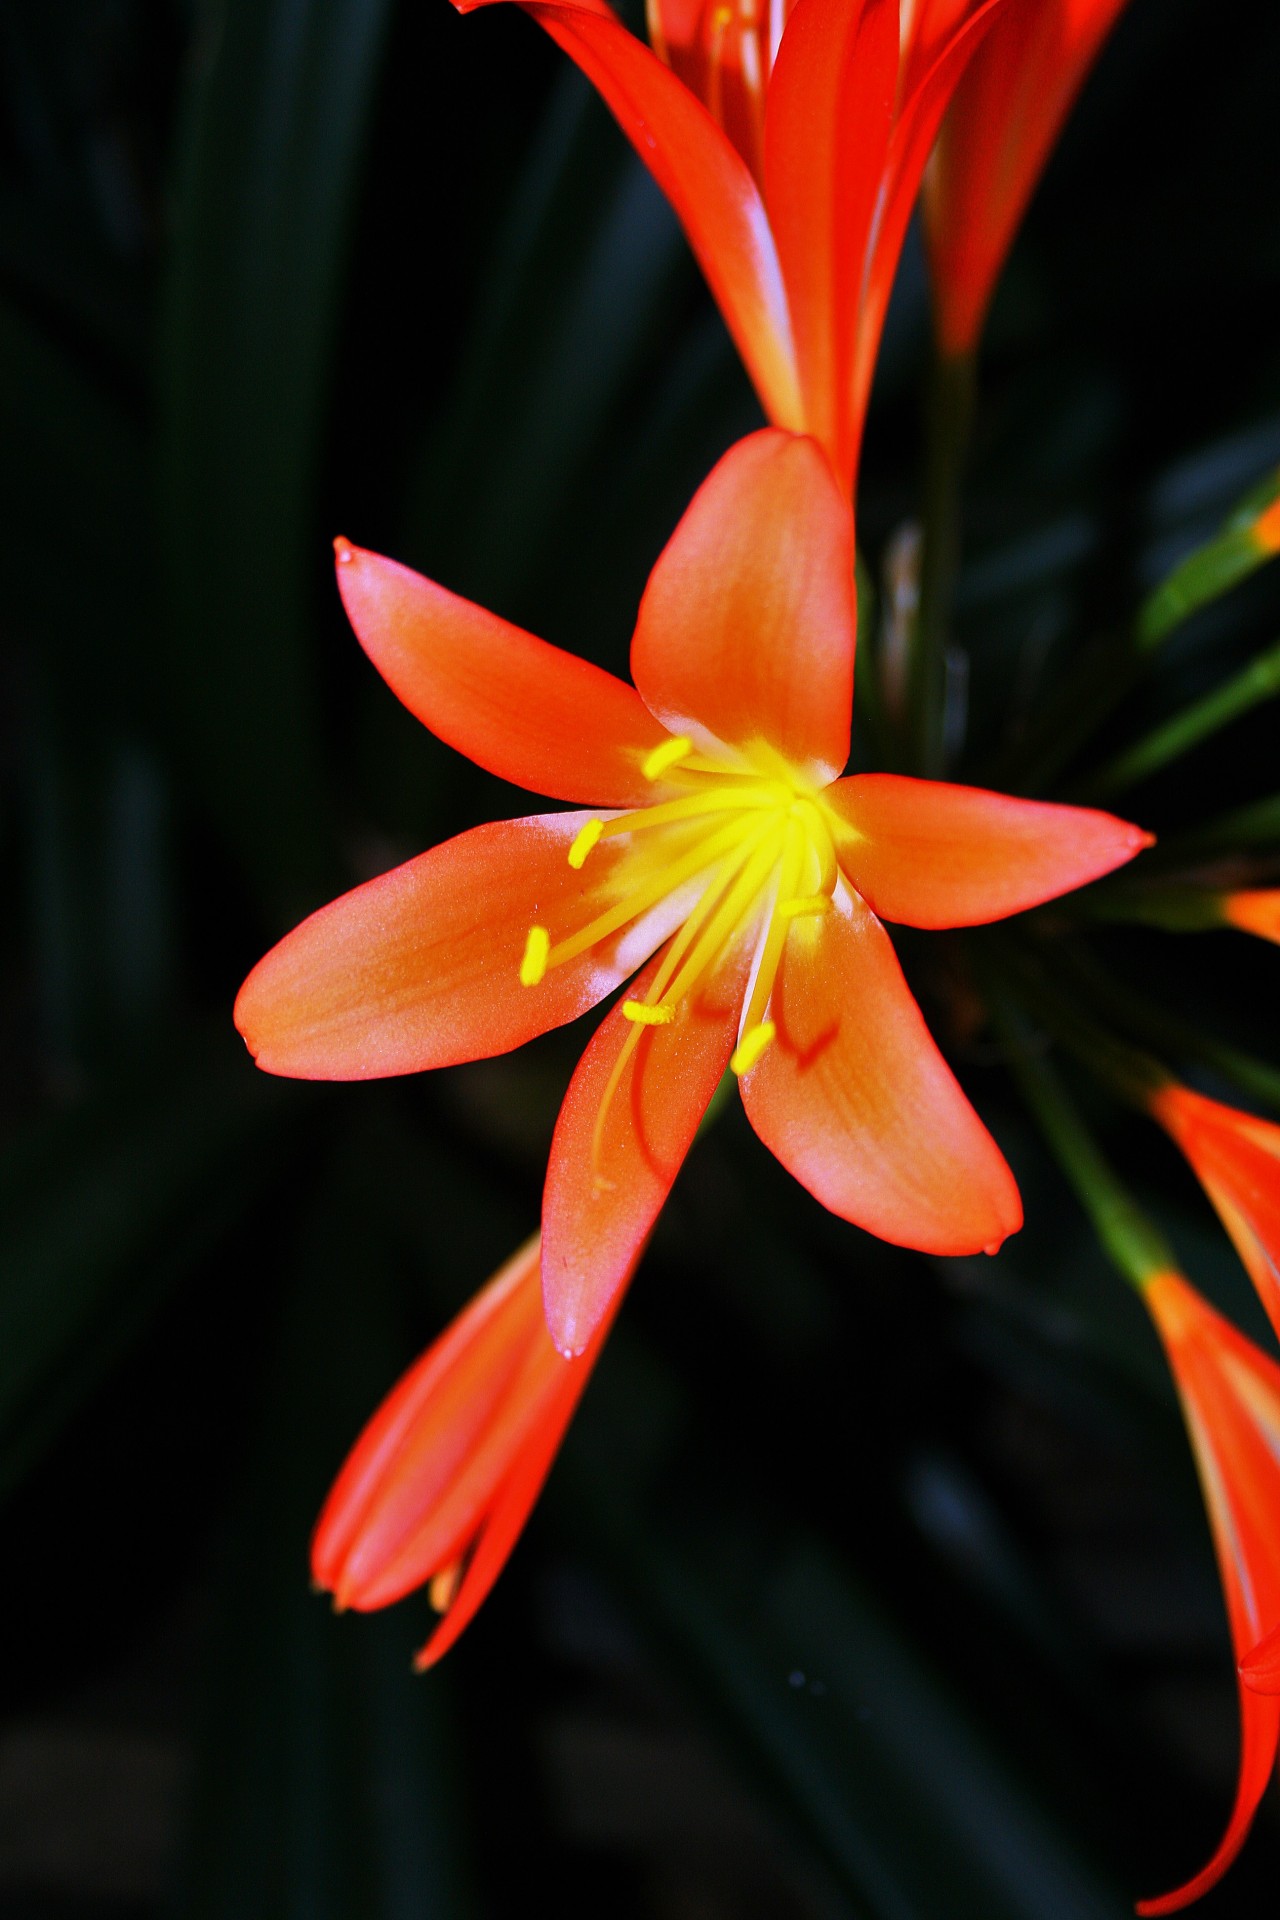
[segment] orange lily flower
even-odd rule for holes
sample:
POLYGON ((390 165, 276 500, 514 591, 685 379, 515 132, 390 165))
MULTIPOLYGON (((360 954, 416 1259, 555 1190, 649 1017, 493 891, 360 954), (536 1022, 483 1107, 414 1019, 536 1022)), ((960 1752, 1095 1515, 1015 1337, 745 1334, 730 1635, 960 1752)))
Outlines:
POLYGON ((994 287, 1034 189, 1089 70, 1122 9, 1125 0, 1030 0, 1029 4, 1005 6, 963 74, 947 113, 925 184, 924 215, 934 286, 936 326, 941 352, 950 358, 969 354, 977 345, 994 287))
POLYGON ((392 1603, 425 1583, 442 1619, 414 1661, 420 1671, 432 1665, 451 1647, 492 1589, 539 1495, 612 1322, 607 1317, 580 1359, 567 1359, 556 1352, 546 1331, 541 1302, 539 1236, 533 1235, 407 1372, 365 1426, 330 1493, 313 1535, 311 1558, 314 1583, 332 1593, 337 1609, 373 1610, 392 1603))
POLYGON ((734 446, 701 487, 651 574, 631 647, 635 689, 386 559, 338 542, 339 590, 361 643, 399 698, 436 734, 500 777, 592 808, 486 825, 450 841, 315 913, 260 962, 238 997, 235 1020, 261 1068, 294 1077, 354 1079, 411 1072, 501 1053, 586 1011, 643 969, 592 1039, 568 1089, 553 1139, 543 1205, 543 1275, 550 1331, 561 1352, 583 1352, 633 1265, 727 1066, 739 1076, 749 1119, 762 1141, 827 1208, 888 1240, 940 1254, 994 1250, 1022 1221, 1014 1177, 930 1038, 880 919, 930 929, 998 920, 1084 883, 1130 859, 1150 837, 1108 814, 891 775, 840 777, 849 753, 855 634, 852 513, 816 442, 767 428, 734 446))
POLYGON ((1208 1864, 1181 1888, 1159 1898, 1138 1903, 1139 1915, 1161 1915, 1187 1906, 1216 1883, 1239 1852, 1271 1773, 1280 1741, 1280 1701, 1243 1683, 1256 1648, 1280 1626, 1280 1368, 1211 1307, 1181 1276, 1167 1271, 1152 1278, 1143 1293, 1164 1344, 1182 1404, 1209 1513, 1236 1657, 1241 1666, 1242 1755, 1237 1797, 1224 1837, 1208 1864))
MULTIPOLYGON (((926 160, 949 98, 973 49, 1005 0, 911 0, 901 8, 895 0, 719 0, 648 0, 650 48, 626 29, 603 0, 519 0, 595 85, 677 213, 771 422, 819 438, 848 491, 852 488, 874 364, 894 273, 926 160)), ((454 0, 464 13, 493 0, 454 0)))
POLYGON ((1187 1158, 1218 1213, 1252 1279, 1276 1332, 1280 1337, 1280 1127, 1173 1082, 1158 1089, 1149 1098, 1149 1109, 1187 1158))
POLYGON ((1233 927, 1280 945, 1280 888, 1240 890, 1222 895, 1218 903, 1224 921, 1233 927))

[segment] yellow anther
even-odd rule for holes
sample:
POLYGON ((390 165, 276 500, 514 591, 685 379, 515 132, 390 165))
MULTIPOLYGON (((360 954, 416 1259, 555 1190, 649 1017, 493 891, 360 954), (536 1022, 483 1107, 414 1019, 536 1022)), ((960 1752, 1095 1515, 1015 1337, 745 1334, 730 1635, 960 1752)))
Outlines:
POLYGON ((643 777, 652 782, 656 781, 670 768, 686 758, 692 752, 692 740, 683 736, 675 736, 668 739, 655 748, 647 755, 642 764, 643 777))
POLYGON ((569 850, 567 857, 569 866, 576 870, 581 869, 586 859, 599 840, 604 830, 603 822, 597 819, 591 819, 585 824, 576 837, 569 850))
POLYGON ((545 975, 550 947, 550 937, 546 928, 536 924, 529 929, 518 976, 523 986, 530 987, 538 985, 545 975))
POLYGON ((772 1020, 746 1030, 730 1059, 730 1069, 735 1075, 740 1077, 748 1072, 758 1061, 776 1036, 776 1025, 772 1020))
POLYGON ((462 1570, 461 1563, 456 1560, 436 1573, 430 1582, 428 1590, 430 1604, 438 1614, 446 1613, 456 1597, 461 1582, 462 1570))
POLYGON ((833 904, 832 898, 824 893, 810 896, 796 897, 781 901, 776 910, 781 919, 788 920, 811 915, 824 915, 832 910, 833 904))
POLYGON ((639 1026, 661 1026, 672 1023, 675 1015, 675 1007, 661 1003, 650 1004, 628 999, 623 1004, 622 1012, 626 1019, 639 1026))

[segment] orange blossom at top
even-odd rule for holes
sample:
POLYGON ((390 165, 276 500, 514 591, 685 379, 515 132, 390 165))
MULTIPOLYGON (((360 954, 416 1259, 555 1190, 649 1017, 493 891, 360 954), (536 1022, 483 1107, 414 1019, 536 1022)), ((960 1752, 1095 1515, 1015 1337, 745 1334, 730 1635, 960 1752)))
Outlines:
POLYGON ((337 542, 339 588, 359 639, 394 691, 433 731, 495 774, 587 808, 479 826, 314 913, 264 958, 241 989, 235 1019, 261 1067, 294 1077, 348 1079, 405 1073, 501 1053, 588 1010, 641 970, 597 1031, 572 1079, 555 1130, 544 1196, 542 1270, 550 1334, 562 1352, 582 1352, 632 1267, 727 1065, 737 1074, 753 1129, 802 1183, 833 1212, 896 1243, 952 1255, 994 1249, 1022 1220, 1014 1177, 932 1041, 880 921, 948 928, 1001 918, 1086 882, 1131 858, 1149 836, 1107 814, 890 775, 841 776, 849 753, 855 634, 851 512, 817 443, 767 428, 733 447, 703 484, 652 571, 630 651, 634 688, 386 559, 337 542))
MULTIPOLYGON (((680 219, 767 414, 776 425, 811 434, 824 445, 846 490, 853 484, 871 379, 894 274, 924 167, 948 100, 974 48, 995 18, 1021 0, 905 0, 781 0, 648 0, 650 47, 631 33, 602 0, 520 0, 596 86, 680 219)), ((454 0, 464 13, 492 0, 454 0)))

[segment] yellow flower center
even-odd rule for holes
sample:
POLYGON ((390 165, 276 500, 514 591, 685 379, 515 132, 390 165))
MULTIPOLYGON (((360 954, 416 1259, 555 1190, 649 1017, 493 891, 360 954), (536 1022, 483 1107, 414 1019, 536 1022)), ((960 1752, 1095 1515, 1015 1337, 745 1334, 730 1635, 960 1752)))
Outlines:
POLYGON ((586 925, 556 941, 542 925, 530 927, 519 975, 532 988, 552 969, 619 933, 675 894, 687 891, 691 903, 642 999, 625 1000, 622 1013, 632 1025, 602 1100, 597 1134, 635 1045, 646 1028, 667 1027, 726 953, 750 936, 756 940, 755 966, 740 1037, 729 1065, 737 1076, 750 1071, 776 1035, 767 1010, 788 937, 797 924, 830 911, 839 871, 832 831, 841 827, 814 788, 762 747, 753 765, 732 765, 703 757, 685 737, 674 737, 655 750, 642 765, 647 779, 678 783, 688 790, 656 805, 586 822, 568 851, 569 865, 579 870, 606 839, 624 841, 625 851, 609 880, 610 903, 586 925))

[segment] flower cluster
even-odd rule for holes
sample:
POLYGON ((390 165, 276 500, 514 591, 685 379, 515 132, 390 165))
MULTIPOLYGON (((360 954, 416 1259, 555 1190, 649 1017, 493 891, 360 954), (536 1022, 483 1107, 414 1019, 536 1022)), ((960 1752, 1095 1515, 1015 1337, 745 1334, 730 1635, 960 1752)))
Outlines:
MULTIPOLYGON (((649 577, 632 638, 630 685, 380 555, 337 541, 337 587, 359 642, 392 691, 436 737, 494 775, 565 806, 472 829, 320 909, 279 943, 244 982, 235 1018, 260 1068, 296 1078, 357 1079, 422 1071, 506 1052, 611 1000, 566 1090, 549 1155, 540 1229, 394 1388, 357 1443, 316 1527, 312 1570, 340 1607, 377 1608, 424 1584, 443 1617, 418 1660, 434 1662, 475 1614, 529 1515, 663 1204, 726 1074, 759 1138, 825 1209, 889 1242, 939 1255, 994 1253, 1023 1220, 1015 1176, 943 1057, 907 983, 886 925, 938 931, 1002 922, 1117 873, 1153 839, 1113 813, 946 782, 911 743, 938 736, 941 691, 925 666, 907 680, 921 714, 907 717, 893 770, 848 770, 858 623, 853 502, 871 382, 898 258, 921 188, 941 363, 971 362, 999 273, 1046 159, 1122 0, 649 0, 647 46, 600 0, 519 0, 595 85, 677 212, 771 424, 729 449, 698 490, 649 577)), ((1140 1288, 1169 1357, 1204 1483, 1240 1670, 1244 1737, 1239 1796, 1221 1848, 1193 1881, 1140 1911, 1169 1912, 1212 1885, 1243 1842, 1280 1740, 1280 1369, 1192 1290, 1116 1184, 1015 1018, 1005 1032, 1029 1098, 1122 1271, 1140 1288)), ((1280 1127, 1184 1084, 1091 1011, 1081 1014, 1044 958, 1053 924, 1031 920, 1009 933, 1010 1004, 1150 1114, 1191 1162, 1280 1332, 1280 1127)), ((1280 941, 1280 893, 1261 876, 1143 868, 1085 910, 1181 928, 1231 926, 1280 941)), ((1137 655, 1280 546, 1275 488, 1151 601, 1136 625, 1137 655)), ((1178 750, 1167 730, 1137 750, 1143 768, 1178 750)))

